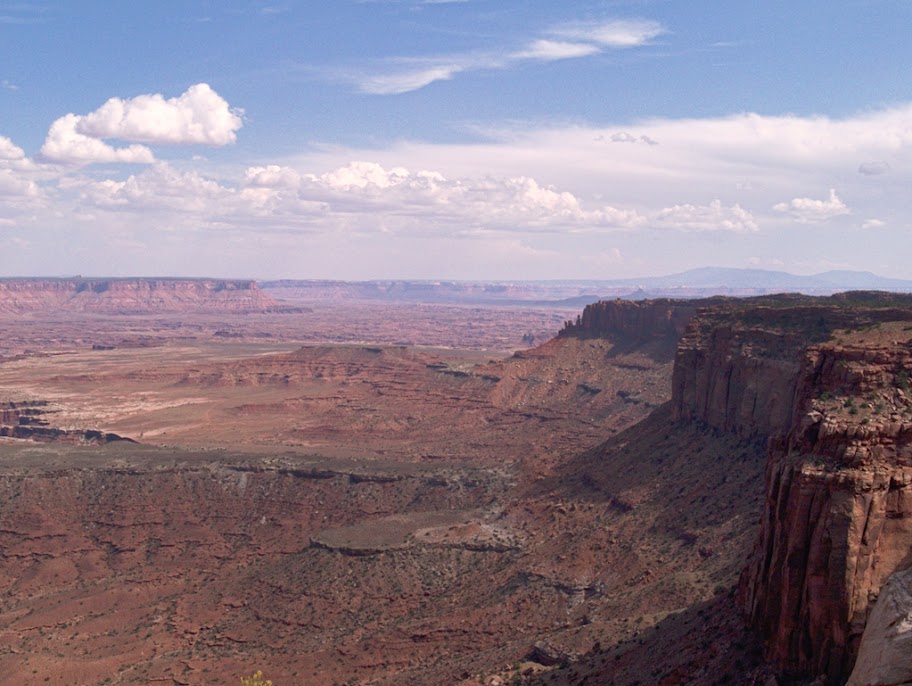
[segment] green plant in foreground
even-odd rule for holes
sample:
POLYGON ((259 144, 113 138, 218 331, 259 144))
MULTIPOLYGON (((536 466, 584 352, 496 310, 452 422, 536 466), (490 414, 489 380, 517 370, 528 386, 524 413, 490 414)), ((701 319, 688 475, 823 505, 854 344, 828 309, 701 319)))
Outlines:
POLYGON ((241 686, 273 686, 273 682, 270 680, 264 680, 262 671, 257 671, 255 674, 247 678, 241 678, 241 686))

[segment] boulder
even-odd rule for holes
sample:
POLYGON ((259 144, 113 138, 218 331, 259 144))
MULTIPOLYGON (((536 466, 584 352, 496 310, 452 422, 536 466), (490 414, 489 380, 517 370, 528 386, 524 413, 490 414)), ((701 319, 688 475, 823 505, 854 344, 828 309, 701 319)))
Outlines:
POLYGON ((881 591, 868 620, 862 639, 857 661, 847 686, 912 686, 912 567, 890 577, 881 591))

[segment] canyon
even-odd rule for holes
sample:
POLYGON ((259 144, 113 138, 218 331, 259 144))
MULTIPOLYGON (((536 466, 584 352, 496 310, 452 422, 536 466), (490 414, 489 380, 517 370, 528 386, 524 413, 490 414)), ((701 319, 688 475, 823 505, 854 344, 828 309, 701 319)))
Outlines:
POLYGON ((228 684, 260 668, 277 684, 751 684, 846 683, 858 655, 868 618, 885 583, 912 564, 912 297, 878 293, 593 303, 579 313, 555 308, 330 302, 241 296, 225 298, 224 311, 184 302, 177 311, 139 307, 134 288, 121 309, 40 314, 20 304, 3 311, 8 332, 0 374, 0 670, 21 683, 228 684), (429 325, 437 314, 454 326, 429 325))

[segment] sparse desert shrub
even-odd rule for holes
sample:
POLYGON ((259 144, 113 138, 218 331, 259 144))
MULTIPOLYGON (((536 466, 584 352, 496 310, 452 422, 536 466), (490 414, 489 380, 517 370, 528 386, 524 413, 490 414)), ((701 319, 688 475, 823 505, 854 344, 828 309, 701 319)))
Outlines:
POLYGON ((250 677, 245 678, 241 677, 241 686, 273 686, 273 681, 264 679, 263 673, 262 671, 258 671, 250 677))

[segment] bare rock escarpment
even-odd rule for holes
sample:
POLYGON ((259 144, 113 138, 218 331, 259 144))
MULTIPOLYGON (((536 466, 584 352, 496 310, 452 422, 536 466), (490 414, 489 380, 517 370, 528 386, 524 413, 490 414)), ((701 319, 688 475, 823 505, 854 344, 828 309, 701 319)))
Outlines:
POLYGON ((76 312, 107 314, 137 314, 163 312, 254 312, 277 311, 283 309, 277 302, 258 288, 256 282, 251 280, 170 278, 75 278, 0 278, 0 313, 19 314, 29 313, 76 312))
POLYGON ((43 400, 0 403, 0 438, 22 439, 40 443, 58 443, 102 445, 120 441, 134 442, 130 439, 113 433, 92 429, 67 429, 50 426, 46 418, 48 402, 43 400))
POLYGON ((586 306, 582 314, 574 321, 568 321, 558 336, 595 337, 615 337, 637 342, 664 339, 678 340, 684 333, 689 323, 701 309, 726 302, 725 298, 686 300, 660 299, 639 301, 619 300, 604 300, 586 306))
POLYGON ((767 657, 775 669, 791 678, 824 675, 828 684, 842 683, 852 669, 871 606, 889 575, 912 564, 912 401, 907 384, 912 368, 912 311, 902 297, 863 293, 783 307, 775 302, 723 306, 694 321, 678 348, 673 385, 673 413, 677 420, 701 422, 717 430, 767 438, 769 447, 766 481, 766 501, 756 551, 741 580, 741 596, 752 625, 764 635, 767 657))

